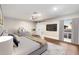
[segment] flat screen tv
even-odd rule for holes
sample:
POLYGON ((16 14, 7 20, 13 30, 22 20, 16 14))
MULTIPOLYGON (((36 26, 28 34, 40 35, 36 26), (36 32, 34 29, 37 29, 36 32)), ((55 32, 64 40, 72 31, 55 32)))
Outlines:
POLYGON ((46 31, 57 31, 57 24, 47 24, 46 27, 46 31))

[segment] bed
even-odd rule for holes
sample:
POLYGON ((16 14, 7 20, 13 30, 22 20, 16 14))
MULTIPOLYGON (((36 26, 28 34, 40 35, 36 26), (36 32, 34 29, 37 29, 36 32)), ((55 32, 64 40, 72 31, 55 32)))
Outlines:
MULTIPOLYGON (((19 43, 19 46, 18 47, 14 47, 14 46, 9 46, 13 48, 11 51, 11 54, 10 55, 39 55, 41 54, 47 50, 47 44, 45 40, 34 37, 32 35, 26 34, 26 32, 22 33, 22 35, 19 36, 19 35, 15 34, 15 33, 10 33, 13 34, 14 36, 16 36, 17 40, 19 40, 20 43, 19 43), (24 34, 25 33, 25 34, 24 34), (24 36, 23 35, 24 35, 24 36)), ((4 29, 1 28, 0 30, 0 34, 1 36, 8 36, 9 33, 7 31, 4 31, 4 29), (1 30, 3 30, 1 31, 1 30)), ((7 54, 8 55, 8 53, 5 52, 5 54, 7 54)), ((12 43, 14 45, 13 42, 12 43)))
POLYGON ((22 36, 18 37, 18 38, 20 42, 18 47, 14 47, 13 50, 12 55, 39 55, 46 51, 47 50, 47 46, 46 41, 32 36, 27 36, 25 37, 22 36))

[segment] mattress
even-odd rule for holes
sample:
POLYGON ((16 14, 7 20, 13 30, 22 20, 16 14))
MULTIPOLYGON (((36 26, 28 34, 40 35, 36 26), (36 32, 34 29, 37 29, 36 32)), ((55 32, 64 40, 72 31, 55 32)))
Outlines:
POLYGON ((13 53, 11 54, 16 55, 27 55, 40 48, 41 45, 38 43, 27 38, 23 37, 20 37, 18 38, 20 42, 18 47, 13 48, 13 53))
POLYGON ((24 36, 27 38, 38 43, 42 46, 46 44, 46 40, 39 38, 35 37, 31 35, 27 36, 24 36))
POLYGON ((40 48, 36 50, 29 54, 30 55, 40 55, 46 51, 48 46, 46 42, 46 40, 39 38, 31 36, 25 36, 26 38, 30 38, 29 39, 34 41, 40 44, 40 48))

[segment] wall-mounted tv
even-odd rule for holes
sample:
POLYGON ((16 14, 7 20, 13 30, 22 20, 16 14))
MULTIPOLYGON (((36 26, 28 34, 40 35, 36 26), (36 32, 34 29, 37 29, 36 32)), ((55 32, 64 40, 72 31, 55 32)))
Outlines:
POLYGON ((46 27, 46 31, 57 31, 57 24, 47 24, 46 27))

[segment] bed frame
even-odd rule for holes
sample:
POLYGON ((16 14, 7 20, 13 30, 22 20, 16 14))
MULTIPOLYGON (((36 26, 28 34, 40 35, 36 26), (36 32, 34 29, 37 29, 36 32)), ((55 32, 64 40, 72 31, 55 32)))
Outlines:
POLYGON ((48 46, 46 43, 45 45, 44 45, 38 49, 27 55, 40 55, 46 51, 48 46))

